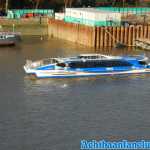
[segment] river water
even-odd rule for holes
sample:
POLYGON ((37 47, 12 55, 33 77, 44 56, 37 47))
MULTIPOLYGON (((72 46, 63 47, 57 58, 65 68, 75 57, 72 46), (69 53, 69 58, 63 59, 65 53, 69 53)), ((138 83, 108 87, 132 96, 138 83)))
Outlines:
MULTIPOLYGON (((95 52, 94 50, 63 41, 54 39, 48 40, 40 40, 40 38, 30 37, 25 37, 21 43, 15 47, 5 48, 0 48, 0 150, 76 150, 80 149, 80 140, 84 139, 88 140, 92 139, 99 140, 120 140, 124 139, 131 140, 150 139, 150 75, 141 75, 102 77, 96 78, 62 79, 46 79, 38 80, 32 79, 26 76, 22 68, 26 59, 30 59, 35 60, 43 58, 61 56, 68 56, 83 53, 91 53, 95 52)), ((133 54, 135 52, 127 50, 106 50, 108 49, 96 52, 118 55, 116 54, 133 54)), ((136 51, 136 54, 142 52, 140 51, 136 51)), ((150 56, 150 52, 146 54, 150 56)))

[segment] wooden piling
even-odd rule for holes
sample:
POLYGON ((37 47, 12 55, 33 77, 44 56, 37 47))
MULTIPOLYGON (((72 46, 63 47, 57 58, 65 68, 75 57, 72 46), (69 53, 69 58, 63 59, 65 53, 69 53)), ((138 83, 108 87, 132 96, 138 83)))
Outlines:
POLYGON ((131 27, 129 27, 128 30, 128 36, 127 45, 130 46, 132 45, 132 41, 133 37, 132 36, 133 32, 133 28, 131 27))
POLYGON ((121 31, 120 36, 120 42, 123 43, 124 43, 124 27, 121 27, 120 33, 121 31))
POLYGON ((147 30, 148 34, 148 39, 150 39, 150 26, 148 26, 148 32, 147 30))
POLYGON ((124 38, 124 44, 127 45, 128 45, 128 33, 129 35, 128 31, 128 27, 125 27, 124 38))
POLYGON ((107 27, 105 27, 104 30, 104 47, 105 47, 109 46, 107 44, 108 39, 107 38, 108 32, 107 34, 108 30, 107 32, 107 27))
POLYGON ((100 29, 101 28, 97 27, 97 43, 96 46, 98 50, 100 47, 100 29))
POLYGON ((133 25, 132 29, 133 27, 133 34, 132 39, 133 37, 132 42, 132 46, 136 45, 135 44, 136 36, 136 29, 133 25))
POLYGON ((143 26, 140 26, 140 37, 138 38, 143 38, 144 33, 143 26))
POLYGON ((112 34, 113 37, 112 42, 113 40, 112 45, 114 45, 116 44, 116 38, 115 40, 116 34, 116 27, 114 27, 113 26, 112 31, 113 29, 112 34))
POLYGON ((100 30, 101 30, 100 39, 100 47, 104 47, 103 43, 104 37, 104 27, 101 27, 100 30))
POLYGON ((148 32, 147 29, 148 31, 148 26, 144 26, 144 38, 148 38, 148 32))
POLYGON ((110 34, 108 40, 108 46, 111 47, 112 47, 112 39, 113 41, 111 34, 112 36, 112 27, 110 27, 109 26, 108 31, 110 34))

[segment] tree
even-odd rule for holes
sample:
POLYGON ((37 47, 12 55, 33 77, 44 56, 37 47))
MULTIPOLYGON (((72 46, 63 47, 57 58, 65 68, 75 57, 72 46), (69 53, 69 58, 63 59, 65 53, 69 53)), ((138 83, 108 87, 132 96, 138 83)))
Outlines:
POLYGON ((41 2, 41 0, 36 0, 35 10, 36 9, 38 9, 41 2))
POLYGON ((8 2, 10 1, 6 0, 5 7, 5 12, 9 11, 8 10, 8 2))
POLYGON ((76 0, 64 0, 65 8, 68 7, 72 7, 73 2, 76 2, 76 0))
POLYGON ((31 4, 34 9, 38 9, 40 6, 40 4, 45 0, 28 0, 31 4))

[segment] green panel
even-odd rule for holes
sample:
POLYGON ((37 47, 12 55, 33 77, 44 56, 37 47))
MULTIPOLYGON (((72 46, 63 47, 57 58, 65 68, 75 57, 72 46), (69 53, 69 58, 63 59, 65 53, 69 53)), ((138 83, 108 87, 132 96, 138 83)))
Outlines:
POLYGON ((82 24, 92 26, 119 26, 122 24, 119 22, 115 21, 111 22, 109 21, 97 21, 85 19, 81 19, 72 17, 65 17, 64 21, 72 23, 82 24))
MULTIPOLYGON (((12 9, 14 10, 9 10, 13 12, 14 19, 15 18, 19 18, 25 14, 32 13, 37 13, 46 15, 51 16, 55 15, 54 14, 54 11, 50 9, 20 9, 22 10, 18 9, 12 9)), ((8 16, 9 17, 11 17, 9 13, 8 16)))
POLYGON ((13 19, 14 17, 13 11, 8 11, 7 16, 8 19, 13 19))
POLYGON ((146 7, 142 8, 144 7, 138 8, 132 8, 124 7, 126 8, 114 7, 99 7, 95 8, 98 10, 105 11, 115 12, 126 13, 131 12, 137 14, 142 14, 143 13, 150 12, 150 8, 148 7, 146 7))
POLYGON ((39 13, 39 10, 37 9, 32 10, 33 13, 39 13))

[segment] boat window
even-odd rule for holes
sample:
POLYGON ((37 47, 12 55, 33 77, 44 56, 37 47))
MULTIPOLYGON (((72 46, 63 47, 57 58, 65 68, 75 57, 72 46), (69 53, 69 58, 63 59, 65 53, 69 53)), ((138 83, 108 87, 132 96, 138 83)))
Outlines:
POLYGON ((102 61, 89 61, 83 62, 79 61, 77 62, 73 62, 69 64, 69 67, 74 68, 89 68, 104 67, 128 67, 133 65, 128 62, 121 60, 104 60, 102 61))
POLYGON ((59 62, 55 59, 52 59, 53 64, 54 63, 58 63, 59 62))
POLYGON ((44 61, 43 59, 43 64, 49 64, 58 63, 58 61, 54 59, 45 59, 44 61))
POLYGON ((96 59, 100 57, 96 56, 80 56, 77 58, 84 59, 96 59))
POLYGON ((139 61, 139 64, 142 65, 147 65, 147 62, 145 61, 139 61))
POLYGON ((0 39, 4 39, 4 36, 0 36, 0 39))
POLYGON ((66 67, 66 64, 64 63, 58 63, 57 66, 62 67, 66 67))

